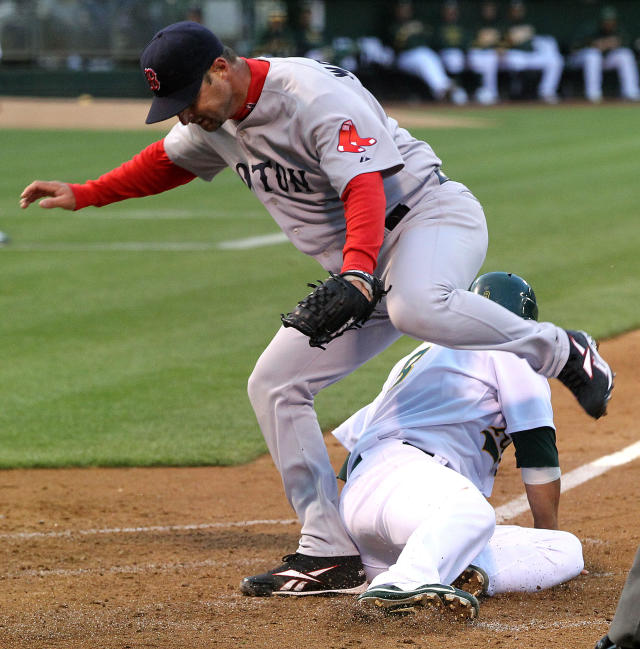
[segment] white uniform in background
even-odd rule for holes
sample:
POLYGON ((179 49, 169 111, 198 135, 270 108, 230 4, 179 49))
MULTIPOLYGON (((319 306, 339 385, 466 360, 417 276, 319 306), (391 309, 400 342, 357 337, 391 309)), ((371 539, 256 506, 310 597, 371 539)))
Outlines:
POLYGON ((586 47, 571 55, 570 64, 574 67, 582 68, 583 72, 586 99, 595 103, 603 99, 603 71, 615 70, 618 76, 620 87, 620 98, 635 101, 640 100, 640 87, 638 67, 633 51, 629 48, 621 47, 604 52, 594 47, 586 47))
POLYGON ((519 49, 516 45, 502 53, 500 60, 500 67, 506 71, 517 72, 532 70, 541 72, 541 77, 538 87, 538 95, 541 100, 554 104, 558 98, 557 94, 564 67, 564 59, 560 52, 555 37, 545 35, 543 36, 533 36, 531 40, 531 49, 519 49))
POLYGON ((451 78, 447 74, 443 62, 438 53, 426 46, 421 46, 398 53, 396 59, 396 64, 399 69, 418 77, 429 87, 436 100, 443 100, 448 92, 450 92, 453 103, 460 105, 467 103, 468 98, 465 90, 455 85, 451 78))
MULTIPOLYGON (((489 594, 514 590, 531 591, 550 587, 578 575, 583 567, 581 543, 569 532, 495 525, 495 513, 488 500, 503 451, 511 442, 511 433, 536 435, 536 428, 554 428, 548 381, 532 371, 526 362, 507 352, 453 350, 425 343, 396 364, 377 398, 332 432, 351 453, 347 481, 341 496, 340 509, 346 528, 359 549, 371 587, 393 585, 407 591, 425 584, 451 584, 470 563, 481 567, 489 576, 489 594)), ((524 482, 551 481, 559 478, 559 470, 522 468, 524 482)))

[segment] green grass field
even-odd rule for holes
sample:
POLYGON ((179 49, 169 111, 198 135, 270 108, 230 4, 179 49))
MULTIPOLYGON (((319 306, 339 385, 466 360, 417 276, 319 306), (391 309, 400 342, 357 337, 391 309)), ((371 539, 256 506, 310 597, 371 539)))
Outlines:
MULTIPOLYGON (((276 225, 238 178, 227 172, 211 184, 196 181, 165 195, 74 213, 17 208, 21 189, 34 178, 82 181, 108 170, 158 137, 156 132, 68 132, 0 130, 0 229, 10 234, 11 244, 0 248, 1 279, 0 467, 85 465, 226 464, 246 462, 266 450, 246 396, 246 381, 255 361, 279 325, 279 315, 304 294, 306 282, 325 275, 318 265, 286 243, 249 250, 219 250, 219 242, 278 232, 276 225)), ((565 326, 585 328, 602 337, 639 327, 640 282, 638 198, 640 134, 638 109, 630 105, 577 108, 521 107, 458 112, 491 120, 491 126, 474 129, 411 130, 431 143, 443 160, 446 174, 467 184, 483 203, 489 223, 490 245, 485 270, 510 270, 528 278, 537 292, 541 317, 565 326)), ((331 428, 375 395, 391 363, 417 343, 404 338, 387 352, 317 398, 322 427, 331 428)))

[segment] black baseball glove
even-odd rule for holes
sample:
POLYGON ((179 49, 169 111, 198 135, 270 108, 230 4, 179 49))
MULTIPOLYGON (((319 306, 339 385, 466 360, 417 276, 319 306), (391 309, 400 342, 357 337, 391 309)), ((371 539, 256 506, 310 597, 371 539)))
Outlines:
POLYGON ((280 316, 285 327, 293 327, 309 337, 310 346, 324 349, 326 344, 350 329, 359 328, 370 317, 376 306, 387 292, 380 279, 362 271, 347 271, 338 275, 331 273, 328 279, 317 284, 307 284, 314 290, 302 300, 292 312, 280 316), (363 282, 370 289, 371 301, 365 295, 345 277, 353 277, 363 282))

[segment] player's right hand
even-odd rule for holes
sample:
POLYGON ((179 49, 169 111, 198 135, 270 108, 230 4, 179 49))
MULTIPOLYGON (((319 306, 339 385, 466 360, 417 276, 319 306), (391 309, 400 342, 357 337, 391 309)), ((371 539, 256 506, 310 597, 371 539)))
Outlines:
POLYGON ((57 207, 69 210, 74 210, 76 205, 75 197, 69 185, 65 183, 57 181, 37 181, 33 182, 25 188, 21 195, 20 202, 20 207, 24 209, 34 202, 42 198, 39 205, 44 208, 53 208, 57 207))

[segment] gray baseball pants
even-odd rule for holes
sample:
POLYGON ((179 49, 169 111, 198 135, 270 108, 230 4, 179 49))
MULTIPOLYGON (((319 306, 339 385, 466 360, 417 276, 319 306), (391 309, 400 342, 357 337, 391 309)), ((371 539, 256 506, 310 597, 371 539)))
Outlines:
POLYGON ((639 547, 622 591, 608 635, 611 640, 619 647, 623 649, 640 649, 640 547, 639 547))

